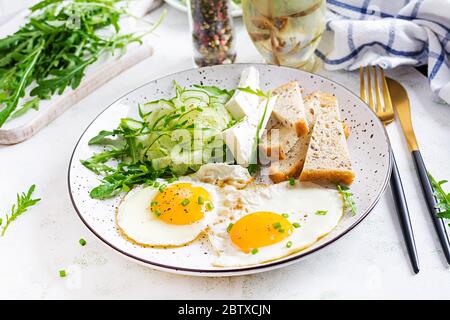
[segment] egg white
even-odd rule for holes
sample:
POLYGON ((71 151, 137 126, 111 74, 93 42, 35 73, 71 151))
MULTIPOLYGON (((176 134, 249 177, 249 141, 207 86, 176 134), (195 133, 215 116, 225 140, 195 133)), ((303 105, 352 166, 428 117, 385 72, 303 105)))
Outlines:
MULTIPOLYGON (((196 239, 205 232, 210 223, 215 220, 216 213, 216 209, 211 210, 204 213, 204 218, 191 224, 185 225, 178 225, 166 223, 151 212, 150 204, 159 191, 158 188, 150 187, 133 189, 123 200, 117 209, 116 221, 120 234, 130 241, 141 246, 160 247, 176 247, 188 244, 196 239)), ((195 182, 187 178, 182 182, 190 182, 195 187, 201 187, 207 190, 213 204, 218 198, 215 189, 212 185, 199 182, 195 182)), ((168 183, 168 187, 179 182, 168 183)), ((164 180, 159 180, 160 183, 165 183, 164 180)))
POLYGON ((209 239, 219 255, 213 265, 224 267, 235 267, 259 264, 281 258, 307 248, 334 229, 339 222, 343 214, 343 203, 341 195, 335 190, 323 187, 313 183, 302 183, 298 182, 292 187, 288 181, 273 185, 252 185, 243 190, 235 191, 229 190, 228 198, 232 203, 240 202, 239 209, 235 210, 225 217, 220 213, 215 222, 211 224, 208 233, 209 239), (230 223, 234 223, 247 214, 260 211, 267 211, 279 214, 285 213, 289 215, 288 220, 292 223, 300 223, 300 228, 294 228, 292 233, 289 237, 275 244, 258 248, 257 254, 246 253, 238 249, 231 241, 227 228, 230 223), (315 215, 318 210, 327 210, 327 215, 315 215), (287 245, 289 240, 292 244, 288 249, 287 245))

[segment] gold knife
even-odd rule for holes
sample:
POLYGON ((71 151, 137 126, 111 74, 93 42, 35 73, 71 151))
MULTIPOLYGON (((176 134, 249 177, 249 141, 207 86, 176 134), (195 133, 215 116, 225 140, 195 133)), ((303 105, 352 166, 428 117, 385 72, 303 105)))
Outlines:
POLYGON ((446 259, 448 264, 450 264, 450 243, 443 220, 437 217, 436 200, 433 193, 433 189, 429 179, 427 170, 420 152, 413 128, 411 117, 410 104, 407 92, 403 86, 395 80, 386 77, 393 105, 402 127, 410 151, 414 160, 416 171, 420 181, 429 212, 435 228, 446 259))

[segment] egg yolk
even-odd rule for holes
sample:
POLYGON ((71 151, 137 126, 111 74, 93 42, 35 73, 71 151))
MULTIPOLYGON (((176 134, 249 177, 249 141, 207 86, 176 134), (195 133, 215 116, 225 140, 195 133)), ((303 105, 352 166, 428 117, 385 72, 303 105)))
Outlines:
POLYGON ((247 253, 254 249, 274 244, 279 242, 288 237, 293 231, 293 226, 287 219, 280 215, 272 212, 255 212, 241 218, 231 227, 230 236, 232 243, 241 250, 247 253))
POLYGON ((151 210, 158 218, 167 223, 178 225, 187 225, 203 219, 205 210, 207 211, 212 209, 212 205, 209 194, 204 188, 193 185, 189 183, 177 183, 169 186, 165 189, 159 192, 154 198, 151 203, 151 210))

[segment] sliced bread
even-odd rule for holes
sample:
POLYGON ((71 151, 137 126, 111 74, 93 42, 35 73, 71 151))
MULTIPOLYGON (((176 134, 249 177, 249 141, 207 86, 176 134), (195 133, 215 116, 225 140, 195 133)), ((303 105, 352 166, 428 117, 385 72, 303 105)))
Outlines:
POLYGON ((310 133, 301 137, 299 137, 297 141, 290 151, 286 154, 284 159, 278 161, 272 162, 269 168, 269 177, 274 183, 278 183, 287 180, 292 177, 297 177, 302 169, 304 164, 305 158, 307 151, 310 138, 310 133))
POLYGON ((320 110, 316 115, 315 122, 303 167, 300 177, 300 181, 325 181, 335 183, 342 183, 348 185, 353 182, 355 175, 353 171, 343 127, 340 117, 337 99, 333 96, 326 94, 321 94, 321 106, 320 110))
POLYGON ((261 140, 260 149, 262 153, 273 161, 285 159, 288 152, 293 148, 297 141, 299 139, 294 131, 287 127, 283 126, 277 121, 270 129, 266 131, 261 140))
MULTIPOLYGON (((320 112, 321 102, 324 102, 324 106, 329 105, 328 100, 328 95, 318 92, 314 92, 304 97, 304 105, 308 123, 310 128, 310 133, 304 136, 299 138, 290 151, 286 153, 284 158, 271 163, 269 170, 269 176, 274 183, 285 181, 292 177, 297 177, 300 173, 303 167, 305 160, 311 135, 314 125, 316 115, 320 112), (322 94, 326 96, 324 99, 321 99, 322 94)), ((344 133, 347 139, 349 134, 348 126, 343 122, 344 133)))
POLYGON ((294 81, 283 85, 275 89, 272 93, 278 97, 277 102, 274 108, 273 113, 274 115, 282 125, 291 128, 299 137, 309 133, 309 127, 306 117, 303 100, 300 88, 298 83, 294 81))

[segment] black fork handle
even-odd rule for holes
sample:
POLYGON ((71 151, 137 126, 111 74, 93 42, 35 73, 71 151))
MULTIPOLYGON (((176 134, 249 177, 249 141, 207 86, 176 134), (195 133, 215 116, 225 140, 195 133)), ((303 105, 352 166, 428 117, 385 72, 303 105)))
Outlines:
POLYGON ((412 226, 411 224, 409 212, 406 200, 402 183, 395 158, 393 152, 391 152, 391 158, 393 163, 391 177, 391 183, 392 193, 396 207, 399 220, 407 250, 414 273, 419 273, 420 268, 417 250, 412 226))

